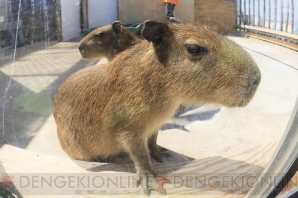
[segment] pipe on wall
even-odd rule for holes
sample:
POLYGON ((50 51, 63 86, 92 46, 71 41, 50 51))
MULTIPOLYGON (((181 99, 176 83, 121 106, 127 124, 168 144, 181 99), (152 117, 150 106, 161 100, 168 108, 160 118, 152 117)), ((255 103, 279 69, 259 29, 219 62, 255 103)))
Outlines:
POLYGON ((90 28, 89 27, 88 14, 88 0, 81 0, 80 14, 81 20, 80 18, 81 22, 81 30, 86 29, 90 28))

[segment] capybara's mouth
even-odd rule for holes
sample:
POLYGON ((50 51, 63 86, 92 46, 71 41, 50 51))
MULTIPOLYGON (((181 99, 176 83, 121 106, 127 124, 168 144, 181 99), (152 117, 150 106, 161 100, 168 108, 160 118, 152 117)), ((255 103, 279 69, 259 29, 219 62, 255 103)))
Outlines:
POLYGON ((233 102, 232 107, 243 107, 247 105, 248 104, 248 100, 244 100, 238 103, 234 103, 233 102))
POLYGON ((257 87, 255 87, 253 91, 250 91, 247 93, 245 95, 239 102, 232 103, 231 107, 244 107, 249 104, 255 94, 256 90, 257 87))
POLYGON ((85 56, 85 51, 84 50, 80 50, 81 55, 83 58, 87 58, 85 56))

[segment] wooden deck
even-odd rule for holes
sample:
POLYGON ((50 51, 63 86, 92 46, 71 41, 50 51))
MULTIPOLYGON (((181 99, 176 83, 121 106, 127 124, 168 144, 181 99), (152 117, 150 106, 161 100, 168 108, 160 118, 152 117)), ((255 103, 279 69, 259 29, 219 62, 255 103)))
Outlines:
POLYGON ((248 31, 247 32, 246 36, 249 37, 250 37, 263 40, 269 42, 273 43, 298 51, 298 35, 288 33, 280 31, 269 29, 251 26, 243 25, 241 25, 241 28, 243 28, 248 31))

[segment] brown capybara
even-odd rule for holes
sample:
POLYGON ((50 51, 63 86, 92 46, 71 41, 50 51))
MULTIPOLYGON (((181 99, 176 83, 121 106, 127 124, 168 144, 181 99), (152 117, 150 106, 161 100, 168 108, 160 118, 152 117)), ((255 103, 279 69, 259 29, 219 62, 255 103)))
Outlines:
POLYGON ((113 23, 96 29, 91 32, 82 39, 79 44, 79 50, 83 58, 92 59, 97 58, 101 58, 106 57, 110 61, 118 54, 123 51, 141 41, 141 39, 139 38, 124 27, 120 21, 115 21, 113 23))
MULTIPOLYGON (((134 45, 142 41, 141 39, 133 34, 124 27, 120 21, 116 21, 112 23, 112 24, 97 28, 87 35, 80 41, 79 46, 79 50, 83 58, 90 59, 107 57, 108 61, 111 61, 116 55, 134 45)), ((157 162, 162 162, 161 156, 159 151, 161 147, 158 146, 156 142, 157 141, 158 131, 156 131, 154 135, 150 138, 149 145, 151 157, 153 157, 157 162)))
POLYGON ((199 23, 187 24, 169 24, 153 21, 146 21, 141 35, 146 39, 118 55, 114 60, 102 67, 98 66, 87 68, 79 71, 70 76, 61 86, 56 97, 54 115, 57 124, 58 136, 62 147, 68 155, 75 159, 82 160, 88 160, 98 157, 109 157, 125 151, 129 154, 134 162, 138 175, 137 184, 141 183, 142 179, 147 178, 143 184, 145 194, 150 195, 151 190, 155 190, 163 194, 167 193, 164 188, 158 188, 157 184, 151 179, 156 177, 150 161, 148 146, 155 133, 176 111, 180 104, 209 103, 219 104, 229 107, 243 107, 251 100, 261 80, 261 75, 257 66, 249 54, 236 44, 199 23))

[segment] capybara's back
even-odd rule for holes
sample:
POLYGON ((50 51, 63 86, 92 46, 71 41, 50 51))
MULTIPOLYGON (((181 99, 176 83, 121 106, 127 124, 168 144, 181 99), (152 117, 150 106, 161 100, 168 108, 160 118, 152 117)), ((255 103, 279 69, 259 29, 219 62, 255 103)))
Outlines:
MULTIPOLYGON (((252 98, 260 82, 261 77, 259 69, 248 53, 228 39, 199 24, 168 24, 152 21, 146 21, 141 35, 148 41, 143 41, 123 52, 108 64, 102 67, 97 66, 81 70, 69 77, 61 86, 56 96, 54 116, 57 124, 58 135, 62 148, 73 158, 83 160, 89 160, 96 157, 106 157, 124 151, 128 152, 133 160, 140 178, 144 176, 154 176, 149 156, 147 145, 148 138, 168 119, 173 115, 180 104, 201 103, 215 103, 230 107, 241 107, 246 105, 252 98)), ((156 186, 146 183, 144 192, 148 195, 152 189, 157 190, 156 186)), ((165 189, 158 189, 159 192, 165 193, 165 189)))

